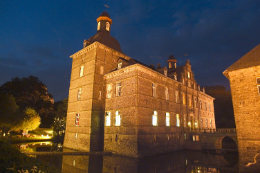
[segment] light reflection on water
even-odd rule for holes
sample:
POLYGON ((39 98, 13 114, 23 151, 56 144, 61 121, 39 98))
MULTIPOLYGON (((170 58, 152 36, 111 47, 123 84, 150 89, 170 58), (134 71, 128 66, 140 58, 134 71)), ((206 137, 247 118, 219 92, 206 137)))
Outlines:
MULTIPOLYGON (((75 155, 53 155, 35 156, 47 164, 52 164, 59 168, 62 172, 67 173, 71 172, 72 173, 76 172, 77 173, 83 172, 104 173, 165 173, 171 172, 174 173, 223 173, 238 173, 238 156, 233 154, 221 155, 206 153, 195 151, 179 151, 177 152, 138 159, 120 156, 97 156, 75 155)), ((59 151, 60 149, 59 144, 50 142, 40 142, 38 143, 34 143, 18 144, 21 146, 25 146, 25 149, 33 151, 59 151)))

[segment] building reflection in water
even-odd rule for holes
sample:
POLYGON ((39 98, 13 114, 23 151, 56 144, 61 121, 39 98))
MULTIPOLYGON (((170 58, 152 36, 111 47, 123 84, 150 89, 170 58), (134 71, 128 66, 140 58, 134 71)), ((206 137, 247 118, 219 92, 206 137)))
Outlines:
POLYGON ((227 173, 231 172, 234 173, 238 172, 238 156, 233 154, 231 155, 219 155, 199 152, 193 151, 184 151, 180 152, 177 152, 143 158, 138 159, 120 156, 95 156, 63 155, 62 164, 62 173, 72 172, 79 173, 83 172, 96 173, 162 173, 166 172, 191 173, 227 173))

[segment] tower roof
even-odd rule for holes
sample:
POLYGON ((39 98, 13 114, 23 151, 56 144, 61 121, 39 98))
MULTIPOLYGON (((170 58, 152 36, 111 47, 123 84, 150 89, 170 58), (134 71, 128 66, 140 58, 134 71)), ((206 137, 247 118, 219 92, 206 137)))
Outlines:
POLYGON ((102 15, 99 16, 103 16, 111 18, 110 17, 109 15, 106 11, 100 14, 102 15))
POLYGON ((107 12, 106 11, 102 13, 101 14, 97 19, 97 23, 98 22, 102 20, 106 20, 107 21, 111 24, 112 24, 112 20, 107 12))
POLYGON ((225 72, 237 70, 250 67, 256 66, 260 65, 260 44, 259 44, 250 51, 242 57, 229 67, 225 70, 225 72))

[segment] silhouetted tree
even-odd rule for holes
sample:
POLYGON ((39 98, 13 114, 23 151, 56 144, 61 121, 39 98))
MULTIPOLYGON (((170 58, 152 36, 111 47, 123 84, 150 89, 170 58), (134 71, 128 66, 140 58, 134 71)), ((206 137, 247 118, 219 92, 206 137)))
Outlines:
POLYGON ((26 78, 21 78, 21 79, 17 77, 12 79, 11 81, 7 82, 0 87, 1 91, 5 93, 8 93, 15 97, 16 103, 20 108, 23 112, 27 107, 33 108, 40 116, 42 121, 41 126, 42 127, 50 127, 53 121, 54 115, 54 103, 52 95, 48 93, 47 87, 36 77, 32 76, 30 76, 26 78))
POLYGON ((215 98, 214 103, 215 114, 216 124, 217 128, 235 128, 234 114, 232 100, 231 93, 230 91, 226 91, 226 88, 223 86, 217 85, 215 86, 205 86, 205 92, 209 95, 215 98))
POLYGON ((68 104, 68 98, 66 98, 61 101, 55 102, 55 114, 53 126, 53 131, 57 134, 59 134, 60 131, 64 131, 66 126, 66 120, 68 104))
POLYGON ((15 101, 15 98, 12 96, 6 93, 0 92, 0 129, 5 133, 6 133, 11 129, 14 124, 14 122, 16 118, 15 116, 18 109, 19 108, 15 101))

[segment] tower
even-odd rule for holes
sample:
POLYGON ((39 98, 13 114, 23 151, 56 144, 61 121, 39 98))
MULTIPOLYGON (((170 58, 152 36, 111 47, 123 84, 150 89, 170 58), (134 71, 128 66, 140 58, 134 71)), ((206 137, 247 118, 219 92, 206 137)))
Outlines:
POLYGON ((72 59, 72 66, 70 83, 66 130, 64 143, 64 147, 78 150, 93 151, 98 151, 103 150, 104 136, 104 109, 105 101, 103 98, 105 97, 103 76, 106 72, 111 71, 117 67, 116 63, 119 57, 126 57, 122 52, 120 45, 116 39, 110 35, 110 29, 112 22, 112 20, 107 12, 103 12, 97 19, 97 33, 93 36, 83 42, 83 49, 70 56, 72 59))

